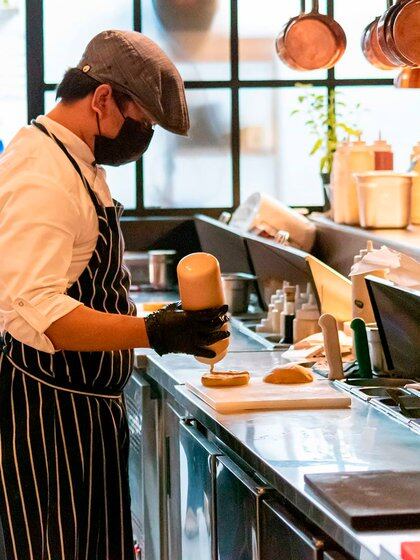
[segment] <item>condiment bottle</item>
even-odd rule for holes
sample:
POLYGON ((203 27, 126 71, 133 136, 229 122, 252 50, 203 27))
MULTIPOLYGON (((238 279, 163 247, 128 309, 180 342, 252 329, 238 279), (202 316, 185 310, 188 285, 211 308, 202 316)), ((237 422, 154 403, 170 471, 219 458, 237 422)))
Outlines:
POLYGON ((289 344, 293 344, 293 322, 295 314, 295 286, 286 286, 284 289, 284 306, 280 316, 280 335, 281 339, 280 342, 289 344))
POLYGON ((413 148, 411 156, 411 165, 410 169, 417 174, 413 179, 412 194, 412 201, 411 222, 414 224, 420 224, 420 142, 418 142, 413 148))
POLYGON ((293 341, 297 342, 320 331, 318 323, 320 316, 316 302, 313 294, 310 294, 308 302, 302 305, 301 309, 296 310, 296 315, 293 324, 293 341))
POLYGON ((379 138, 375 141, 373 145, 375 170, 393 170, 393 154, 392 150, 391 145, 381 138, 381 134, 379 132, 379 138))
POLYGON ((374 155, 373 148, 367 145, 364 141, 359 140, 351 143, 345 143, 338 149, 334 155, 333 166, 332 188, 333 194, 333 219, 338 223, 353 225, 359 225, 359 211, 356 184, 354 173, 374 170, 374 155))
MULTIPOLYGON (((213 255, 201 252, 190 254, 181 259, 177 267, 177 272, 180 297, 183 309, 187 311, 193 311, 219 307, 225 303, 225 299, 222 284, 219 262, 213 255)), ((200 362, 212 365, 224 358, 227 353, 229 344, 229 339, 225 339, 210 346, 216 353, 215 358, 194 357, 200 362)), ((228 327, 226 323, 221 329, 226 330, 228 327)))

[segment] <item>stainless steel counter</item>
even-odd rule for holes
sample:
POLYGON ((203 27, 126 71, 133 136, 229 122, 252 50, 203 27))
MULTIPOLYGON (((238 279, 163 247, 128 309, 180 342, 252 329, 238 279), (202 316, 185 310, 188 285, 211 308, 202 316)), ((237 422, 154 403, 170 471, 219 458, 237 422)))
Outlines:
MULTIPOLYGON (((160 358, 150 354, 147 358, 138 356, 138 366, 144 369, 144 373, 173 395, 186 410, 234 452, 239 455, 295 506, 353 556, 361 560, 375 560, 379 558, 381 544, 398 559, 399 543, 404 540, 420 540, 420 529, 415 531, 391 531, 357 532, 345 524, 305 486, 303 476, 307 473, 364 470, 420 470, 420 440, 418 436, 385 416, 357 398, 352 397, 352 408, 344 410, 259 411, 226 415, 218 414, 187 390, 184 386, 185 381, 198 376, 205 367, 191 357, 171 355, 160 358)), ((232 344, 232 350, 223 362, 223 367, 247 369, 256 375, 261 375, 282 361, 281 352, 259 351, 241 351, 246 342, 234 331, 232 342, 239 336, 240 344, 232 344)), ((247 341, 251 345, 256 341, 247 341)))

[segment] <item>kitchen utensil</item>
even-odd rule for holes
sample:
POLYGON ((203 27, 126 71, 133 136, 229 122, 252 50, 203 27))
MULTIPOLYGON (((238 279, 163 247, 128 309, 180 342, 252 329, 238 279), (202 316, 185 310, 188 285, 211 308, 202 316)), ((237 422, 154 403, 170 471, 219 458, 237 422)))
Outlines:
POLYGON ((310 70, 322 68, 331 68, 343 56, 346 46, 346 37, 342 28, 333 18, 319 13, 319 0, 313 0, 311 12, 301 15, 287 31, 284 44, 287 52, 287 57, 292 60, 295 65, 301 69, 310 70))
POLYGON ((337 323, 335 318, 333 315, 325 313, 319 318, 319 324, 322 330, 324 341, 325 352, 329 367, 328 380, 339 380, 344 378, 340 344, 338 334, 337 323))
POLYGON ((229 307, 229 312, 234 315, 237 314, 246 313, 248 309, 250 294, 250 290, 257 277, 250 274, 242 273, 230 273, 228 274, 222 274, 222 282, 226 303, 229 307))
POLYGON ((388 70, 395 68, 397 66, 391 63, 385 56, 379 45, 377 32, 377 28, 380 17, 379 15, 378 17, 367 25, 363 32, 361 40, 361 45, 364 56, 372 65, 379 69, 388 70))
POLYGON ((411 214, 411 196, 413 173, 399 173, 388 171, 370 171, 372 172, 358 173, 354 174, 357 184, 357 192, 359 207, 360 222, 362 227, 367 228, 406 228, 410 222, 411 214))
POLYGON ((174 263, 176 252, 175 250, 152 250, 148 252, 149 258, 149 281, 151 286, 156 290, 165 291, 173 289, 175 285, 175 267, 174 263))
POLYGON ((360 318, 354 318, 352 321, 350 326, 354 332, 354 343, 357 361, 359 368, 359 376, 362 378, 372 378, 372 368, 369 354, 369 350, 365 322, 360 318))
POLYGON ((420 66, 420 0, 410 0, 400 2, 399 8, 395 13, 393 20, 392 32, 393 44, 395 50, 401 58, 405 59, 413 66, 420 66))
POLYGON ((291 18, 285 25, 279 34, 276 40, 276 51, 280 59, 288 66, 293 69, 300 70, 304 70, 295 63, 288 53, 286 43, 287 35, 289 31, 296 23, 305 13, 305 0, 301 0, 301 11, 299 15, 291 18))
POLYGON ((420 67, 411 68, 407 67, 402 69, 400 73, 398 74, 394 80, 395 87, 400 88, 420 88, 420 67))
POLYGON ((357 530, 390 529, 418 528, 420 521, 420 472, 397 471, 371 471, 369 472, 357 472, 310 474, 305 475, 305 482, 340 515, 345 522, 357 530))
POLYGON ((311 383, 295 385, 275 385, 266 383, 260 378, 252 378, 247 386, 224 388, 217 388, 203 387, 198 376, 197 380, 186 383, 186 387, 216 411, 222 413, 230 413, 248 410, 316 409, 321 408, 348 408, 351 404, 351 399, 344 393, 337 390, 326 380, 316 380, 311 383))
POLYGON ((399 66, 414 65, 403 56, 402 56, 396 48, 392 33, 394 20, 395 16, 401 8, 403 3, 407 2, 409 0, 398 0, 395 4, 391 5, 381 17, 378 22, 377 29, 377 34, 378 42, 383 53, 390 63, 399 66))
MULTIPOLYGON (((179 292, 183 309, 187 311, 197 311, 212 308, 216 308, 224 305, 225 301, 221 279, 220 266, 218 260, 213 255, 202 252, 192 253, 182 258, 178 264, 177 269, 179 292)), ((227 353, 229 345, 229 338, 218 341, 208 347, 217 354, 212 358, 207 358, 199 356, 195 356, 196 360, 206 364, 213 365, 224 358, 227 353)), ((228 329, 227 322, 221 328, 223 331, 228 329)))

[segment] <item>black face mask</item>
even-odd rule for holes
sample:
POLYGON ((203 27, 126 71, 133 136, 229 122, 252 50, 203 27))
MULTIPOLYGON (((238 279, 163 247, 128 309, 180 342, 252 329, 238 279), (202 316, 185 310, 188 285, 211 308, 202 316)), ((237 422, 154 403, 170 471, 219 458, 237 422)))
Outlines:
POLYGON ((99 117, 97 116, 99 135, 95 135, 94 154, 96 163, 113 166, 117 166, 136 161, 142 156, 147 149, 151 141, 154 131, 151 127, 143 124, 135 120, 130 117, 126 117, 118 135, 113 139, 104 136, 100 134, 99 117))

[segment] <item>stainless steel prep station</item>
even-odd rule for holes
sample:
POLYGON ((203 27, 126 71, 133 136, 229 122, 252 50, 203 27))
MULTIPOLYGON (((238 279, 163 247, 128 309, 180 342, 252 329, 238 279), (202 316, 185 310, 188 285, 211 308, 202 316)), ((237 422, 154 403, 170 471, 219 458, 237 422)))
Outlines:
MULTIPOLYGON (((171 559, 259 560, 284 559, 343 559, 371 560, 399 558, 400 542, 408 540, 420 540, 420 530, 398 530, 356 531, 344 522, 304 484, 304 474, 388 470, 397 471, 420 470, 420 440, 418 435, 353 395, 351 409, 333 410, 251 411, 238 414, 218 414, 188 390, 183 384, 199 375, 204 366, 188 356, 139 355, 135 370, 126 391, 131 430, 138 431, 131 446, 137 448, 131 459, 132 475, 137 461, 136 480, 132 480, 133 508, 138 508, 136 534, 146 560, 171 559)), ((225 368, 246 369, 259 376, 282 362, 281 351, 269 351, 233 328, 231 351, 222 363, 225 368)))

